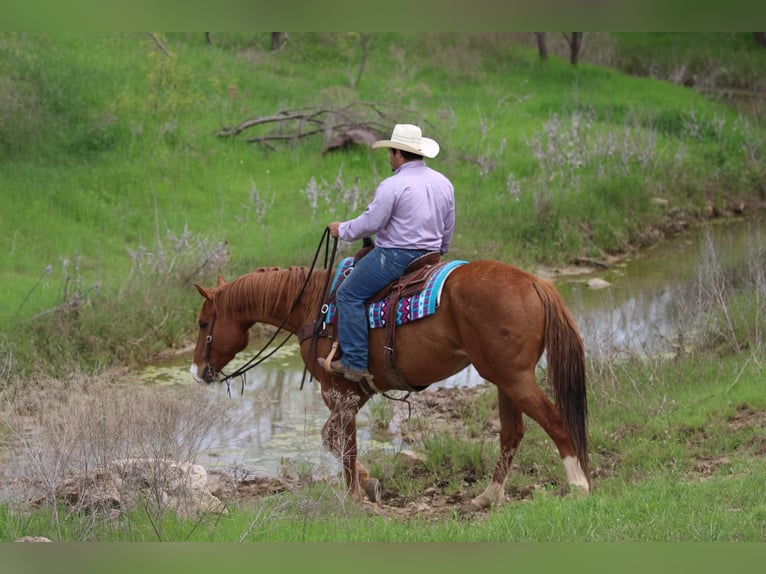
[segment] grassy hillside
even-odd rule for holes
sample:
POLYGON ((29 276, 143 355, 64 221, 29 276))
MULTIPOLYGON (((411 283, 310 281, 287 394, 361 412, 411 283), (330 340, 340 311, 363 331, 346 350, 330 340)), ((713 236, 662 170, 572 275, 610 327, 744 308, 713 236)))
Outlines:
POLYGON ((612 67, 588 63, 602 60, 640 74, 636 62, 684 62, 705 50, 747 62, 747 72, 766 70, 766 53, 744 35, 685 36, 663 51, 660 36, 597 36, 577 68, 555 55, 542 65, 528 35, 291 34, 283 49, 271 53, 268 34, 213 34, 209 45, 203 34, 5 34, 0 35, 0 194, 2 198, 0 253, 0 327, 6 334, 0 344, 14 350, 19 338, 43 351, 108 362, 142 356, 184 340, 197 302, 190 281, 209 282, 219 270, 230 276, 264 265, 309 264, 325 223, 359 213, 389 169, 385 155, 362 148, 322 155, 323 135, 263 146, 245 139, 274 133, 275 123, 258 127, 232 138, 216 137, 215 131, 247 119, 299 108, 336 109, 361 102, 359 121, 374 119, 386 134, 394 122, 415 122, 442 144, 442 155, 428 163, 451 177, 457 189, 458 220, 452 258, 493 257, 529 268, 537 263, 561 264, 584 256, 596 259, 662 238, 664 225, 725 212, 729 205, 763 197, 766 138, 761 122, 686 87, 663 80, 630 77, 612 67))

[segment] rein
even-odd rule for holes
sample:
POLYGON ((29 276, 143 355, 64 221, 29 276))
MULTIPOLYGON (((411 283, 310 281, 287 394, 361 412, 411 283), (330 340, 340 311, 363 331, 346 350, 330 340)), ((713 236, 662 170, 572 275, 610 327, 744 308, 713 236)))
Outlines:
POLYGON ((304 369, 300 386, 300 390, 303 390, 308 372, 308 364, 315 352, 319 328, 319 317, 328 310, 326 301, 334 267, 337 250, 338 238, 334 238, 332 251, 328 259, 329 241, 329 237, 330 229, 326 228, 317 250, 312 268, 316 261, 319 252, 323 243, 325 246, 325 254, 324 267, 326 271, 325 283, 324 283, 317 313, 312 329, 312 335, 308 355, 309 361, 304 362, 304 369))
MULTIPOLYGON (((230 374, 221 373, 224 377, 220 382, 227 382, 227 392, 230 396, 229 380, 239 376, 241 380, 241 387, 240 394, 244 394, 244 388, 247 371, 261 364, 275 353, 288 341, 292 334, 290 333, 275 347, 265 355, 263 355, 282 330, 290 315, 302 298, 323 247, 325 252, 324 264, 325 270, 333 267, 337 249, 338 239, 334 237, 332 252, 329 256, 330 232, 329 228, 325 228, 306 278, 298 294, 289 309, 286 315, 272 336, 256 354, 243 365, 230 374)), ((206 340, 207 344, 206 359, 213 339, 212 334, 213 322, 210 327, 206 340)), ((324 301, 329 283, 330 272, 324 286, 321 300, 324 301)), ((306 369, 304 368, 303 378, 305 379, 306 369)), ((304 387, 302 381, 300 389, 304 387)))

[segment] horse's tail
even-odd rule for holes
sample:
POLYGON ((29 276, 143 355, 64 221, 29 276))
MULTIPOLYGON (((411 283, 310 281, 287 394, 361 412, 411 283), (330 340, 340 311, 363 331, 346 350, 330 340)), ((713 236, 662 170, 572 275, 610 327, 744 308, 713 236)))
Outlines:
POLYGON ((587 477, 588 475, 587 416, 587 400, 584 345, 573 318, 560 295, 547 281, 535 282, 535 287, 544 305, 545 311, 545 335, 547 358, 548 379, 552 386, 556 404, 563 417, 575 449, 575 453, 587 477))

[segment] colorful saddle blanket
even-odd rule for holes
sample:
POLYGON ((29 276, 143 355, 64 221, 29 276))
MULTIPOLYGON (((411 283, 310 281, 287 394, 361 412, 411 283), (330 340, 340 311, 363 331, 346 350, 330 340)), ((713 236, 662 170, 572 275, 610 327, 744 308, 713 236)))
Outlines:
MULTIPOLYGON (((439 305, 442 288, 447 277, 456 268, 467 263, 467 261, 458 260, 438 264, 440 268, 431 276, 421 290, 410 296, 399 298, 396 313, 396 324, 400 325, 420 319, 435 313, 439 305)), ((391 314, 389 307, 389 296, 373 303, 368 306, 369 328, 380 328, 387 325, 391 314)), ((341 279, 342 274, 347 273, 353 265, 354 259, 350 257, 341 261, 335 274, 330 289, 330 293, 334 293, 341 279)), ((335 323, 337 315, 337 310, 334 300, 328 307, 325 317, 326 323, 335 323)))

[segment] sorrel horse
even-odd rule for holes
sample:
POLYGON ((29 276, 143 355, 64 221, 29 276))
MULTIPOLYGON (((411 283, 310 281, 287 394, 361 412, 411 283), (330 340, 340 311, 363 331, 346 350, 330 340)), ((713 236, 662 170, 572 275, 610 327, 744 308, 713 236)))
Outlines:
MULTIPOLYGON (((479 509, 503 502, 505 484, 512 461, 524 432, 523 413, 537 422, 553 440, 559 452, 570 486, 589 492, 586 421, 587 407, 584 350, 581 336, 563 300, 550 283, 500 261, 481 260, 457 267, 445 280, 437 313, 396 328, 397 366, 414 387, 424 387, 444 379, 472 364, 481 376, 497 386, 500 425, 500 456, 486 490, 471 502, 479 509), (549 400, 536 382, 535 368, 545 350, 548 378, 556 404, 549 400)), ((228 283, 219 277, 217 286, 208 289, 195 285, 204 298, 198 318, 199 334, 190 371, 197 382, 210 383, 219 379, 220 371, 249 343, 249 329, 257 322, 281 326, 291 333, 297 333, 303 324, 315 321, 330 271, 310 271, 305 267, 259 269, 228 283)), ((321 339, 313 346, 308 339, 301 344, 302 360, 321 385, 321 395, 331 414, 322 429, 323 444, 341 461, 346 484, 353 498, 360 499, 364 490, 372 500, 379 500, 380 485, 357 460, 356 414, 370 397, 358 384, 328 372, 318 364, 318 358, 329 355, 329 341, 321 339)), ((369 369, 380 392, 390 390, 383 372, 385 329, 370 330, 369 369)))

